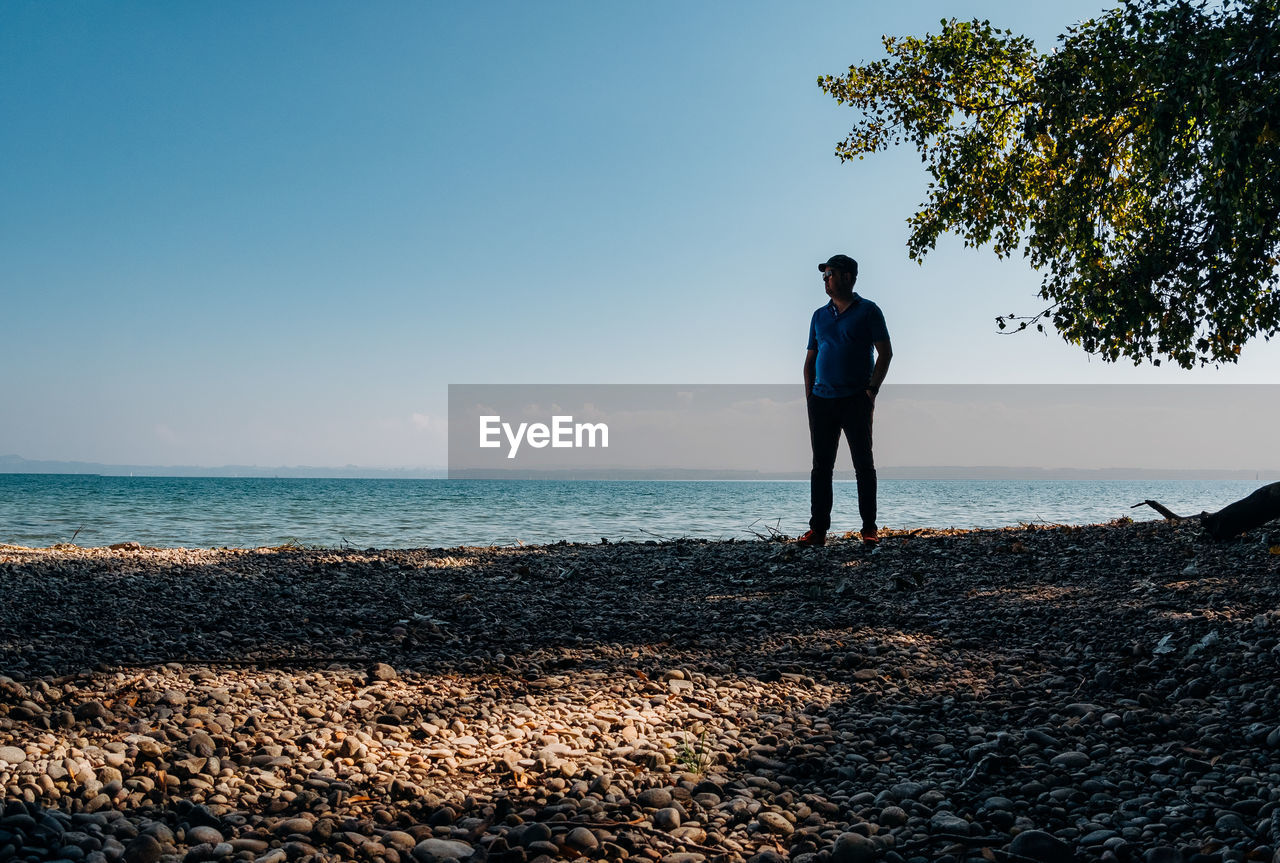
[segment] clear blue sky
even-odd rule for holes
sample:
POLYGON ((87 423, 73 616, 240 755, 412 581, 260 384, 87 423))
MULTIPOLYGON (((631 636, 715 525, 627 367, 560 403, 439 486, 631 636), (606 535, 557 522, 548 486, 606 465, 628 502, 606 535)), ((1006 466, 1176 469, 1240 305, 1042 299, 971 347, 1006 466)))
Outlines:
POLYGON ((6 324, 0 346, 0 454, 113 463, 414 466, 443 464, 448 383, 798 383, 809 316, 825 299, 814 264, 839 251, 860 259, 859 291, 883 306, 897 352, 889 382, 1273 382, 1280 378, 1280 345, 1252 344, 1237 368, 1196 372, 1107 365, 1051 337, 996 335, 995 314, 1036 311, 1038 277, 1023 264, 944 242, 921 268, 905 257, 905 218, 922 198, 926 177, 915 153, 900 150, 842 166, 831 151, 855 118, 818 89, 815 78, 880 56, 880 35, 935 32, 942 16, 983 17, 1051 45, 1064 27, 1105 7, 1093 2, 704 3, 7 3, 0 5, 0 290, 6 324))

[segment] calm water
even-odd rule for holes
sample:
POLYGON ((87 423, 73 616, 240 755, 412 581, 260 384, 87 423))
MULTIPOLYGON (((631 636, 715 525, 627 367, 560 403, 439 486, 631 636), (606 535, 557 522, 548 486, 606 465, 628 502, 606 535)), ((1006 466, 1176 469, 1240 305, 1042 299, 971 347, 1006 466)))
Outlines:
MULTIPOLYGON (((795 536, 807 528, 808 482, 638 482, 109 477, 105 476, 0 474, 0 543, 39 546, 72 541, 86 547, 131 540, 162 547, 259 547, 294 542, 308 545, 400 548, 500 544, 690 537, 747 538, 774 528, 795 536)), ((961 481, 880 480, 880 523, 887 527, 998 527, 1022 522, 1093 523, 1130 515, 1136 519, 1158 518, 1149 508, 1130 510, 1130 504, 1153 497, 1182 515, 1216 509, 1251 492, 1260 484, 1250 481, 961 481)), ((855 485, 837 482, 833 530, 858 527, 855 485)))

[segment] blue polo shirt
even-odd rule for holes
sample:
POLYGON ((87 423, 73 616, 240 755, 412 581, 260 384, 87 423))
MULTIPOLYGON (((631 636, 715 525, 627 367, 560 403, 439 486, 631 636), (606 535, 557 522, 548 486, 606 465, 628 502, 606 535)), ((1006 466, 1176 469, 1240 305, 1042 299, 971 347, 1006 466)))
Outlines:
POLYGON ((882 312, 876 304, 855 294, 852 303, 842 314, 838 312, 833 301, 815 311, 812 317, 807 350, 817 350, 815 381, 812 394, 825 398, 838 398, 851 396, 867 388, 874 368, 873 344, 889 338, 882 312))

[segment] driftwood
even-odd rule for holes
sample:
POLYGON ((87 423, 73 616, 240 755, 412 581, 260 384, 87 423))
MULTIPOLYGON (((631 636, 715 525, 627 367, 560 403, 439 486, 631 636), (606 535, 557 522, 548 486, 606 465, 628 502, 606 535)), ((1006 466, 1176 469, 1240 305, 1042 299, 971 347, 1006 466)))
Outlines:
POLYGON ((1185 520, 1191 518, 1198 518, 1207 535, 1215 541, 1227 540, 1280 517, 1280 481, 1261 487, 1248 496, 1214 513, 1202 512, 1197 516, 1179 516, 1155 500, 1146 500, 1133 506, 1149 506, 1169 520, 1185 520))

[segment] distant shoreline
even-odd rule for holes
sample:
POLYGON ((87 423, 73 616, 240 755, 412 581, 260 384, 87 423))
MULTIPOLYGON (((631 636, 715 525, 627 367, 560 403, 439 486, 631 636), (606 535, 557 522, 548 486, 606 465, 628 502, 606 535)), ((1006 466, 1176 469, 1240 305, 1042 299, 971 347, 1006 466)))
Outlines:
MULTIPOLYGON (((236 465, 215 467, 193 466, 120 465, 74 462, 29 461, 15 457, 0 457, 0 475, 19 476, 26 475, 158 478, 436 480, 643 482, 783 482, 808 480, 808 472, 773 472, 740 470, 646 469, 534 470, 448 470, 444 468, 393 468, 292 466, 266 467, 236 465)), ((1271 482, 1280 480, 1280 469, 1163 469, 1127 467, 1094 469, 1076 468, 1045 468, 1026 466, 889 466, 878 468, 880 480, 947 481, 1144 481, 1216 481, 1229 480, 1271 482)), ((837 468, 837 480, 852 480, 852 469, 837 468)))

